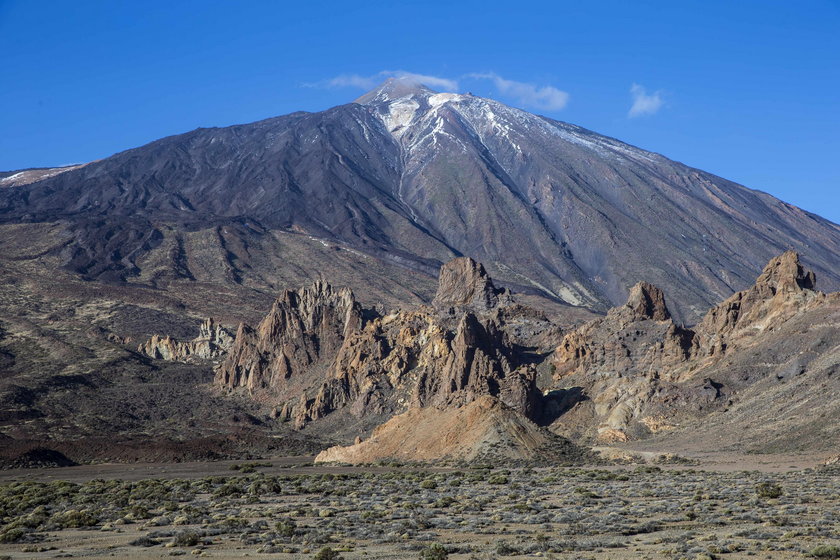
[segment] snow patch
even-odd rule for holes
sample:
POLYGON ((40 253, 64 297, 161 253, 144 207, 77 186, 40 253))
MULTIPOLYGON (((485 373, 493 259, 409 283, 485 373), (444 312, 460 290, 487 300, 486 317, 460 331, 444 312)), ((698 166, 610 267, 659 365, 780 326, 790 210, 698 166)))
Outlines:
POLYGON ((0 179, 0 182, 11 182, 18 178, 23 176, 25 172, 19 172, 12 175, 2 179, 0 179))
POLYGON ((391 102, 388 106, 388 113, 382 115, 382 119, 389 131, 394 137, 399 138, 403 135, 414 118, 420 105, 413 97, 405 97, 391 102))
POLYGON ((460 101, 465 97, 459 94, 449 93, 440 93, 432 95, 428 98, 429 105, 434 109, 445 103, 452 101, 460 101))

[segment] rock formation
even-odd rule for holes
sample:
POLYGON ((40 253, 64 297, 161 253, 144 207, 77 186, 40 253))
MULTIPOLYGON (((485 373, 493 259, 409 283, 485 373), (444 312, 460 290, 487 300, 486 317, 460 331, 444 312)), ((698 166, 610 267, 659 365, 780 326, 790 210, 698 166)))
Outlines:
POLYGON ((710 310, 696 327, 698 356, 714 356, 725 353, 732 345, 747 344, 749 339, 767 329, 784 322, 794 315, 824 300, 825 295, 815 290, 816 279, 814 273, 803 269, 795 252, 789 251, 770 261, 751 288, 738 292, 710 310))
POLYGON ((196 359, 209 360, 215 360, 223 357, 233 344, 233 337, 230 332, 211 318, 207 318, 199 327, 199 335, 191 341, 180 341, 170 336, 153 335, 149 340, 138 346, 138 352, 153 358, 175 361, 191 361, 196 359))
POLYGON ((516 308, 508 315, 500 311, 513 301, 505 291, 496 289, 483 267, 469 258, 457 258, 443 266, 436 302, 440 315, 427 307, 394 312, 380 317, 371 311, 365 324, 361 309, 348 290, 336 290, 321 282, 299 292, 286 292, 256 329, 241 324, 232 349, 217 371, 216 384, 229 389, 245 387, 257 398, 276 404, 275 415, 300 427, 341 409, 358 418, 384 418, 412 407, 463 406, 486 394, 495 397, 530 418, 537 417, 540 397, 535 383, 537 370, 526 362, 504 329, 506 320, 513 321, 519 333, 527 326, 533 330, 548 329, 549 322, 539 312, 516 308))
POLYGON ((411 408, 375 429, 370 439, 346 447, 336 446, 322 452, 316 457, 315 462, 369 463, 384 459, 423 461, 443 459, 477 460, 488 458, 495 460, 549 459, 553 462, 566 462, 577 459, 583 454, 575 446, 529 421, 497 399, 484 395, 461 407, 443 407, 411 408))
POLYGON ((554 358, 555 374, 559 377, 596 370, 606 373, 612 373, 658 375, 685 361, 690 355, 694 335, 692 331, 677 326, 672 322, 661 289, 641 281, 632 288, 626 305, 611 309, 605 317, 590 322, 567 334, 556 351, 554 358))
POLYGON ((498 397, 507 405, 530 417, 536 414, 539 396, 535 383, 535 370, 521 363, 507 337, 492 320, 479 318, 470 313, 463 314, 454 332, 446 330, 434 316, 420 312, 401 312, 371 321, 363 330, 348 337, 338 355, 327 379, 313 400, 293 412, 298 426, 306 421, 318 418, 345 406, 357 417, 398 412, 408 407, 440 406, 462 406, 483 395, 498 397))
POLYGON ((442 311, 468 310, 479 313, 488 311, 498 305, 502 301, 509 300, 509 293, 505 290, 496 288, 482 264, 468 257, 454 258, 443 265, 439 271, 438 288, 432 304, 436 309, 442 311))
POLYGON ((244 387, 252 393, 259 393, 282 399, 301 394, 319 382, 348 335, 359 330, 362 325, 362 310, 349 289, 336 289, 321 280, 297 291, 287 290, 274 303, 268 314, 255 329, 243 324, 239 326, 234 344, 216 373, 216 384, 230 389, 244 387))
MULTIPOLYGON (((722 360, 734 354, 745 355, 755 345, 765 340, 763 333, 785 329, 791 320, 825 304, 827 295, 814 291, 815 279, 813 273, 804 271, 795 253, 788 252, 771 260, 751 288, 737 293, 709 311, 694 329, 683 328, 672 322, 661 290, 646 283, 637 284, 631 291, 627 304, 613 309, 603 318, 592 321, 567 334, 553 355, 556 385, 564 387, 556 393, 564 399, 573 386, 579 399, 561 407, 565 413, 556 426, 559 431, 582 430, 602 441, 622 441, 637 435, 672 429, 686 418, 727 406, 734 392, 756 381, 756 375, 734 374, 734 368, 727 368, 722 360)), ((785 378, 787 365, 767 363, 767 367, 778 368, 777 375, 785 378)))

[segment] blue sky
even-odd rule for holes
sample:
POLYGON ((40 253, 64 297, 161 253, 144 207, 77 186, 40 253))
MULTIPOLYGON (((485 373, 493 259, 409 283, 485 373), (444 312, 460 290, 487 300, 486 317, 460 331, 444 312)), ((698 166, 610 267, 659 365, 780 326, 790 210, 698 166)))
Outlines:
POLYGON ((840 223, 840 0, 674 1, 511 2, 477 1, 332 2, 184 1, 0 0, 0 170, 90 161, 168 135, 197 128, 247 122, 299 110, 316 111, 353 100, 369 84, 394 72, 425 74, 440 89, 453 86, 606 134, 771 194, 840 223))

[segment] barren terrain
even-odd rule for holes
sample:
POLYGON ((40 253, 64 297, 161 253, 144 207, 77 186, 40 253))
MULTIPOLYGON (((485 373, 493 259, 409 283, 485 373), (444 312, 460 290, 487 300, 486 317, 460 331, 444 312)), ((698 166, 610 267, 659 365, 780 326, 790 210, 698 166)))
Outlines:
POLYGON ((458 559, 511 557, 696 559, 715 558, 833 558, 840 545, 840 471, 826 467, 801 468, 815 463, 813 456, 706 457, 701 466, 640 464, 605 468, 508 468, 460 464, 436 467, 389 464, 368 467, 314 466, 305 458, 236 463, 228 462, 133 466, 84 466, 50 471, 3 472, 0 495, 4 525, 0 532, 0 555, 10 558, 76 557, 160 558, 184 554, 217 557, 317 558, 328 547, 345 558, 429 558, 433 551, 458 559))

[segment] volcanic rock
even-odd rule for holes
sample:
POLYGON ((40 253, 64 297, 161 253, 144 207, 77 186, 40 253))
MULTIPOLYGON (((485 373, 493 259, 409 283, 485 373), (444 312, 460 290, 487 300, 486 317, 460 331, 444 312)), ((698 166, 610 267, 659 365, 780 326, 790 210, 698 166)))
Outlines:
MULTIPOLYGON (((620 441, 629 437, 628 431, 638 435, 658 431, 664 426, 674 427, 682 419, 725 406, 734 392, 756 382, 758 376, 734 375, 722 362, 723 357, 749 352, 751 347, 763 343, 767 332, 785 330, 792 319, 829 304, 835 300, 813 290, 815 282, 813 273, 804 271, 795 253, 788 252, 771 260, 751 288, 737 293, 709 311, 701 323, 691 330, 672 323, 661 290, 642 282, 632 289, 627 304, 612 310, 604 318, 593 321, 567 334, 554 353, 555 381, 566 387, 577 387, 582 396, 576 407, 559 422, 591 424, 588 432, 604 441, 620 441)), ((794 363, 766 363, 764 367, 772 367, 779 380, 800 374, 807 369, 802 360, 813 362, 817 356, 809 356, 794 363)))
POLYGON ((572 374, 593 371, 655 374, 666 371, 683 362, 689 357, 692 345, 693 331, 676 326, 671 319, 661 289, 643 282, 632 287, 627 304, 610 310, 605 317, 592 321, 567 334, 556 351, 554 356, 555 374, 559 377, 572 374))
POLYGON ((612 309, 605 317, 583 325, 565 336, 553 355, 554 377, 565 386, 583 388, 591 407, 585 421, 602 442, 624 441, 628 437, 625 432, 632 421, 641 421, 641 408, 664 377, 668 377, 673 369, 682 365, 690 357, 694 332, 673 324, 661 290, 647 283, 640 283, 632 288, 626 305, 612 309))
POLYGON ((664 293, 657 287, 646 282, 639 282, 631 288, 629 297, 625 307, 630 310, 632 318, 638 320, 651 319, 657 321, 665 321, 671 318, 670 313, 665 303, 664 293))
POLYGON ((299 395, 323 379, 325 370, 334 359, 347 336, 361 328, 363 311, 348 288, 336 289, 324 281, 317 281, 310 286, 297 291, 287 290, 274 303, 270 311, 255 330, 241 323, 230 351, 216 373, 216 384, 231 389, 243 387, 252 393, 269 393, 281 399, 299 395))
POLYGON ((413 407, 440 406, 462 406, 484 395, 494 396, 527 417, 537 418, 540 398, 535 382, 536 372, 504 329, 509 319, 520 333, 527 322, 532 329, 549 328, 550 323, 536 311, 529 312, 519 305, 509 313, 496 312, 510 299, 506 292, 496 289, 481 264, 463 257, 444 265, 436 302, 445 306, 445 314, 432 313, 428 307, 393 312, 383 316, 368 311, 368 321, 363 325, 361 309, 348 290, 336 290, 322 283, 300 292, 285 292, 256 330, 241 324, 234 346, 216 374, 216 384, 226 388, 247 387, 256 397, 275 401, 274 415, 301 427, 341 409, 358 418, 383 418, 413 407), (495 312, 476 314, 478 310, 495 312))
POLYGON ((234 340, 230 332, 211 318, 207 318, 199 327, 199 335, 191 341, 180 341, 170 336, 153 335, 149 340, 138 346, 138 352, 153 358, 175 361, 190 361, 195 359, 212 360, 218 359, 226 354, 233 344, 234 340))
POLYGON ((297 407, 294 413, 296 425, 318 418, 345 406, 357 417, 395 413, 409 407, 440 406, 462 406, 484 395, 493 395, 528 417, 536 416, 539 403, 539 394, 535 384, 536 373, 532 367, 522 363, 506 336, 491 319, 481 320, 471 313, 464 314, 454 332, 446 330, 434 316, 419 312, 401 312, 373 320, 361 331, 347 338, 330 372, 329 377, 305 408, 297 407))
POLYGON ((803 269, 797 253, 788 251, 770 261, 752 287, 736 293, 709 311, 695 329, 698 335, 696 355, 701 356, 713 356, 725 353, 732 345, 749 344, 749 339, 786 321, 793 316, 824 301, 825 295, 815 290, 815 273, 803 269))
POLYGON ((469 257, 462 257, 450 260, 441 267, 439 274, 438 289, 433 301, 433 306, 439 310, 470 310, 474 312, 487 312, 502 301, 511 299, 507 290, 497 289, 481 263, 477 262, 469 257))

